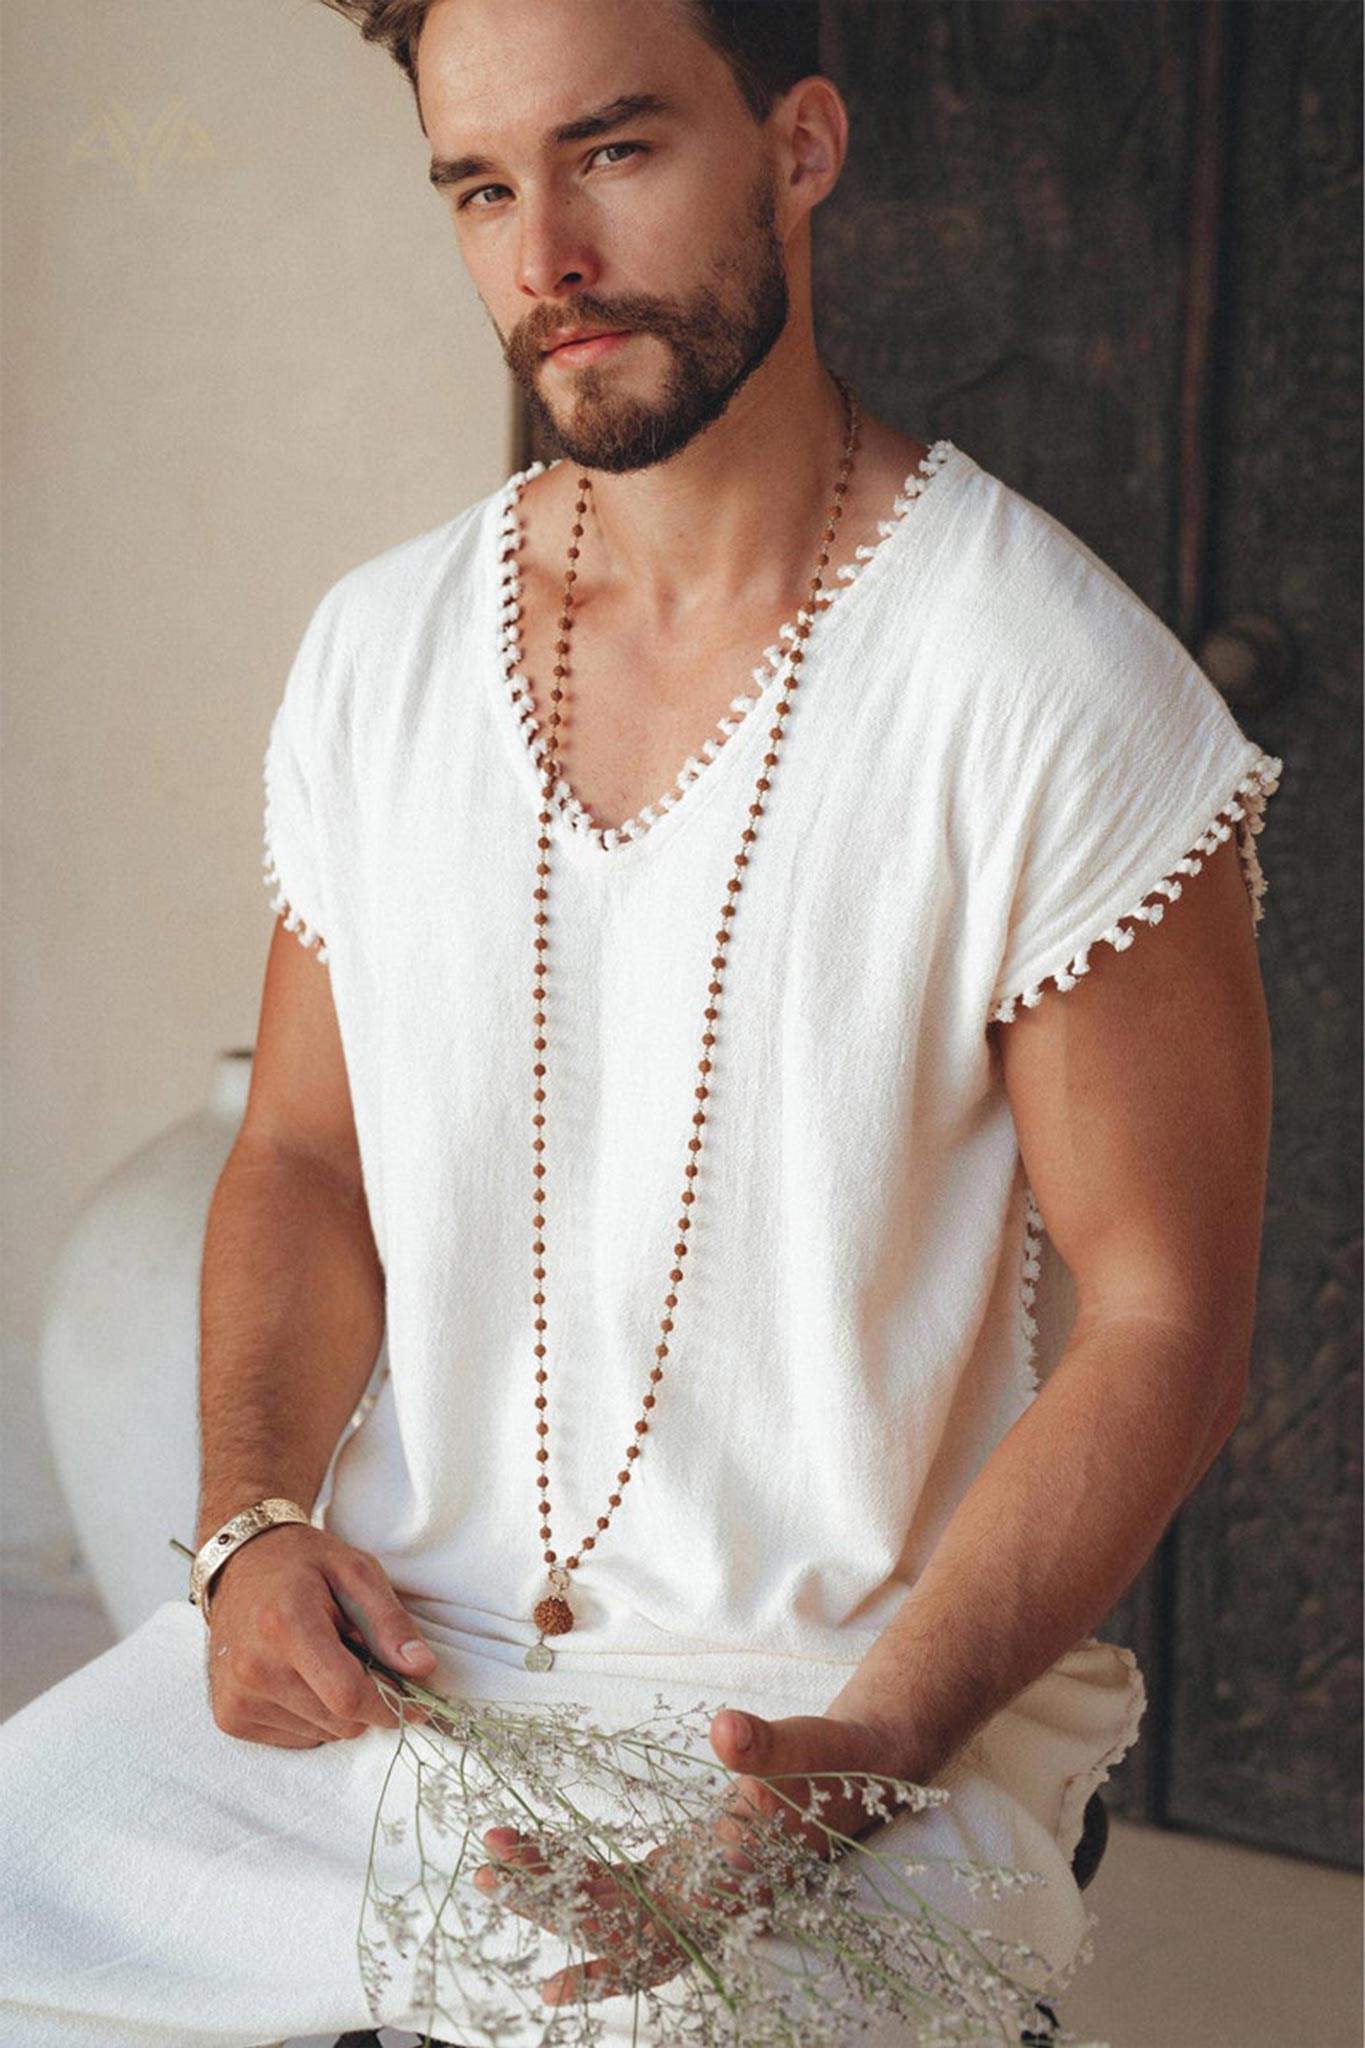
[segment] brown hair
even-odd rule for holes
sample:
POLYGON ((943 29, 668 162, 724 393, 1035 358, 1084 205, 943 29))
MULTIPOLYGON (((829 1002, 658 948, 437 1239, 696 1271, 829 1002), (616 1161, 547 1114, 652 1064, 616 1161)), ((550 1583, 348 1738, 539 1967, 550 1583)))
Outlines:
MULTIPOLYGON (((765 121, 775 101, 800 79, 819 71, 819 0, 681 0, 700 36, 726 60, 747 107, 756 121, 765 121)), ((364 39, 384 45, 406 75, 417 97, 416 45, 432 0, 323 0, 358 25, 364 39)))

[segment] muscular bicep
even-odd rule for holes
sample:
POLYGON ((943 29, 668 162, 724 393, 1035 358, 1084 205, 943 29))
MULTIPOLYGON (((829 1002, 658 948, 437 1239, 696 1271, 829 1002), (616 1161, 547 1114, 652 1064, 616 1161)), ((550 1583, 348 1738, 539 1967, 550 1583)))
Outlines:
POLYGON ((242 1141, 261 1144, 321 1164, 358 1189, 362 1186, 361 1166, 348 1077, 332 994, 330 970, 314 949, 303 946, 281 917, 276 921, 268 953, 248 1103, 242 1126, 242 1141))
POLYGON ((1075 1278, 1079 1330, 1110 1317, 1140 1314, 1200 1331, 1237 1376, 1245 1370, 1254 1306, 1269 1138, 1271 1075, 1269 1032, 1248 898, 1235 839, 1228 839, 1188 881, 1158 926, 1145 928, 1125 952, 1096 955, 1091 971, 1068 992, 1054 991, 1011 1023, 993 1026, 1026 1172, 1050 1236, 1075 1278))

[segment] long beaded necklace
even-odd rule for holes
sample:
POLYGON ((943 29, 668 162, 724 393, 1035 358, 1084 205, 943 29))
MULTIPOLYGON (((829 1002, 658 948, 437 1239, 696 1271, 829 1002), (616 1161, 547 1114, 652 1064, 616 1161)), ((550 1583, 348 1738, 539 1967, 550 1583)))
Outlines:
MULTIPOLYGON (((715 937, 702 1042, 688 1159, 672 1267, 649 1382, 617 1482, 618 1490, 628 1486, 656 1401, 655 1388, 663 1377, 688 1247, 687 1241, 704 1127, 726 952, 745 869, 775 765, 791 697, 798 683, 800 668, 849 485, 858 441, 860 413, 851 389, 836 377, 844 403, 846 428, 838 477, 807 598, 797 617, 787 676, 768 735, 769 741, 733 867, 715 937)), ((548 1546, 552 1545, 551 1504, 548 1498, 547 1395, 544 1241, 545 1213, 545 1139, 546 968, 551 805, 559 777, 557 747, 573 620, 574 586, 591 489, 590 476, 580 474, 556 640, 547 746, 544 755, 535 888, 534 1089, 533 1135, 534 1175, 534 1280, 537 1436, 540 1538, 548 1546)), ((560 1562, 553 1546, 543 1552, 551 1590, 532 1610, 538 1638, 525 1655, 526 1668, 537 1671, 550 1670, 555 1656, 545 1638, 571 1631, 575 1617, 568 1600, 569 1573, 579 1568, 582 1555, 593 1550, 623 1498, 621 1489, 609 1495, 607 1513, 597 1516, 595 1530, 583 1536, 578 1550, 560 1562)))

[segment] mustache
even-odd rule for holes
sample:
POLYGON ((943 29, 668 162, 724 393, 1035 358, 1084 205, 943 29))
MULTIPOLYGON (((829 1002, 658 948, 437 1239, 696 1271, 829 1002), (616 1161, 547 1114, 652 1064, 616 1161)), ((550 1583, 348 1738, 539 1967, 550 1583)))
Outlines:
POLYGON ((576 327, 591 326, 625 332, 655 332, 667 338, 676 332, 680 319, 679 310, 667 302, 635 295, 612 301, 580 294, 562 309, 537 308, 511 333, 505 344, 505 353, 510 364, 534 365, 558 336, 576 327))

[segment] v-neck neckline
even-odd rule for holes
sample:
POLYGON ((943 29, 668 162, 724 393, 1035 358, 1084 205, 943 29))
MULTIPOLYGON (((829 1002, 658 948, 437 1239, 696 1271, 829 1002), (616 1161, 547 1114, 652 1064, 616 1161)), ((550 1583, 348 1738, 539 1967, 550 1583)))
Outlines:
MULTIPOLYGON (((791 673, 791 651, 796 643, 795 623, 785 623, 751 672, 750 687, 737 693, 710 736, 684 762, 669 789, 617 826, 599 826, 560 773, 552 807, 552 826, 559 848, 594 863, 626 864, 672 837, 681 819, 702 807, 705 791, 723 779, 719 771, 724 758, 745 754, 791 673)), ((521 666, 522 585, 518 558, 524 541, 519 505, 526 486, 554 463, 535 462, 511 476, 496 497, 498 588, 498 650, 502 704, 515 720, 529 788, 538 807, 542 798, 545 744, 530 687, 521 666)), ((802 686, 809 688, 811 669, 830 639, 831 618, 837 623, 888 556, 904 528, 921 533, 922 507, 913 521, 908 516, 922 497, 933 503, 943 492, 932 488, 948 466, 966 466, 967 458, 949 438, 940 438, 928 447, 919 467, 906 477, 894 495, 889 513, 877 522, 878 540, 861 544, 836 570, 819 594, 802 664, 802 686)))

